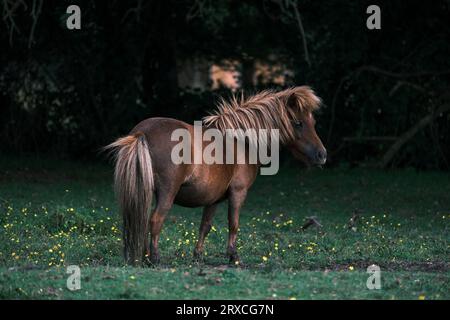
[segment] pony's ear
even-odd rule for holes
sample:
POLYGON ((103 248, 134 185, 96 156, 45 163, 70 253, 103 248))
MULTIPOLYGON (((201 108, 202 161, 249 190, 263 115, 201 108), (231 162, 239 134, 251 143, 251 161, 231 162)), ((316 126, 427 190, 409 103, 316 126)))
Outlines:
POLYGON ((286 106, 292 110, 294 111, 298 111, 299 109, 298 103, 298 99, 295 92, 292 92, 288 97, 287 99, 286 106))
POLYGON ((280 95, 285 95, 286 99, 286 106, 295 112, 301 112, 305 111, 310 112, 318 108, 321 102, 320 98, 316 96, 314 92, 310 87, 306 86, 301 86, 282 91, 280 95))

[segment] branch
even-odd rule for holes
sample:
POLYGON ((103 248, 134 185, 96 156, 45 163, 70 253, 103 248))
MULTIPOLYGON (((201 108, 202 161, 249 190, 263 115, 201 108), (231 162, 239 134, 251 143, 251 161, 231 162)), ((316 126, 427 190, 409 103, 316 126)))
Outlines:
POLYGON ((186 15, 186 21, 188 22, 196 18, 197 17, 202 17, 205 13, 205 7, 210 4, 207 4, 208 1, 206 0, 195 0, 194 3, 186 15))
POLYGON ((441 114, 449 110, 450 110, 450 103, 443 105, 435 111, 422 118, 419 122, 404 133, 400 136, 394 144, 390 147, 381 160, 380 167, 385 168, 392 160, 400 149, 412 138, 421 130, 433 122, 433 120, 441 114))
POLYGON ((308 66, 311 66, 311 63, 308 50, 306 38, 304 29, 303 25, 299 11, 297 7, 297 2, 293 0, 271 0, 278 5, 283 14, 290 18, 293 18, 290 11, 290 7, 294 11, 294 15, 302 38, 303 49, 305 56, 305 61, 307 62, 308 66))
POLYGON ((8 6, 9 0, 3 0, 4 8, 4 12, 3 17, 4 21, 6 18, 12 17, 17 8, 22 4, 26 7, 26 4, 22 1, 10 1, 14 3, 12 7, 10 9, 8 6))
POLYGON ((399 80, 391 90, 390 89, 389 96, 393 96, 401 87, 407 86, 418 91, 422 93, 427 93, 427 90, 421 86, 407 81, 399 80))
POLYGON ((291 2, 291 6, 293 7, 295 15, 297 22, 302 38, 303 48, 305 55, 305 61, 307 62, 308 66, 311 66, 308 49, 307 45, 306 38, 300 14, 297 7, 294 2, 291 2))
MULTIPOLYGON (((335 111, 338 97, 345 83, 350 80, 355 76, 357 77, 363 72, 367 71, 379 74, 388 77, 400 79, 415 77, 432 76, 438 76, 450 74, 450 70, 434 71, 421 71, 409 73, 397 73, 385 70, 375 66, 368 65, 366 66, 362 66, 353 71, 352 71, 342 78, 341 79, 334 94, 331 106, 331 115, 329 127, 327 137, 327 144, 330 144, 332 134, 334 126, 335 118, 335 111)), ((411 82, 401 81, 398 85, 393 88, 389 94, 392 95, 400 86, 404 85, 408 85, 421 92, 426 93, 425 89, 415 84, 409 83, 411 82)))
POLYGON ((134 13, 136 16, 136 20, 139 24, 142 11, 142 0, 138 0, 137 3, 136 7, 135 7, 128 9, 121 20, 121 24, 123 24, 127 17, 132 13, 134 13))
POLYGON ((368 71, 381 74, 382 75, 394 78, 398 78, 400 79, 413 77, 432 76, 437 76, 450 74, 450 70, 434 71, 422 71, 410 73, 397 73, 389 71, 379 68, 375 66, 363 66, 358 69, 358 73, 360 73, 364 71, 368 71))
POLYGON ((398 137, 392 136, 363 136, 359 137, 345 137, 341 140, 348 142, 356 142, 375 141, 394 141, 398 139, 398 137))
POLYGON ((14 19, 14 15, 17 10, 22 6, 23 6, 26 11, 28 7, 26 3, 22 0, 3 0, 3 14, 2 18, 5 23, 7 28, 9 28, 9 43, 11 47, 14 33, 15 30, 18 34, 20 34, 20 30, 16 24, 14 19))
POLYGON ((43 1, 44 0, 37 0, 37 1, 39 1, 38 5, 36 6, 36 0, 33 0, 33 4, 31 14, 31 15, 33 19, 33 23, 31 28, 30 33, 28 44, 28 48, 31 48, 34 37, 34 33, 37 22, 42 9, 43 1))
POLYGON ((308 217, 306 221, 302 227, 301 226, 301 230, 305 230, 309 227, 314 225, 315 226, 319 228, 323 227, 322 226, 317 219, 317 217, 313 216, 309 217, 308 217))
POLYGON ((20 3, 18 0, 10 9, 9 5, 9 1, 7 0, 3 0, 3 19, 5 22, 6 26, 10 28, 9 42, 12 47, 12 39, 14 31, 15 29, 19 33, 21 32, 20 31, 15 23, 13 16, 15 11, 18 7, 20 3), (9 19, 9 27, 8 24, 7 19, 8 21, 9 19))

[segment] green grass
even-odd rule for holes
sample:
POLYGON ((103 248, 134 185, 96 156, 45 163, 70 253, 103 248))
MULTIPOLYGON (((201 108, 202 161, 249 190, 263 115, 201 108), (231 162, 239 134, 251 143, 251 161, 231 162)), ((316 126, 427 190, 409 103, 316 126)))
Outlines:
POLYGON ((161 265, 155 268, 133 268, 122 265, 120 223, 112 191, 112 171, 108 166, 41 159, 32 161, 8 157, 0 160, 0 298, 67 299, 187 299, 196 298, 213 299, 349 299, 450 299, 450 277, 449 266, 450 174, 441 172, 417 172, 413 170, 381 171, 370 169, 342 169, 306 170, 298 168, 282 168, 277 176, 260 176, 252 188, 242 212, 238 244, 242 266, 228 266, 224 255, 227 235, 226 206, 221 204, 214 221, 214 227, 206 242, 206 255, 203 264, 191 261, 202 209, 173 208, 166 221, 161 237, 161 265), (66 265, 80 265, 82 290, 71 292, 66 287, 66 265), (381 267, 381 290, 368 290, 366 268, 373 263, 381 267), (316 216, 324 227, 301 230, 307 216, 316 216), (347 224, 356 208, 362 213, 354 229, 348 229, 347 224))

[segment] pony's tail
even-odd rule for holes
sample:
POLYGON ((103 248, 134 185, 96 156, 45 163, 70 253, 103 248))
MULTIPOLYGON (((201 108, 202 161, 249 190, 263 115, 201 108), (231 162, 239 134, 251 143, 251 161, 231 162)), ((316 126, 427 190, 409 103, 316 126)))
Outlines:
POLYGON ((134 134, 120 138, 103 149, 107 150, 111 150, 115 157, 115 190, 123 220, 123 229, 124 255, 126 263, 134 265, 141 262, 145 252, 145 242, 148 241, 147 237, 149 221, 149 214, 154 188, 152 162, 146 138, 143 133, 138 132, 134 134))

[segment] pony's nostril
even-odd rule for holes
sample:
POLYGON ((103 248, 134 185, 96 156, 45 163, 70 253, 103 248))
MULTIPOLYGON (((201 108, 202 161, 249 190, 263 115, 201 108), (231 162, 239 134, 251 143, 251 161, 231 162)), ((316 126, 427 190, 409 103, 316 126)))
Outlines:
POLYGON ((326 150, 319 150, 317 153, 317 159, 318 161, 323 163, 325 162, 327 157, 327 153, 326 150))

